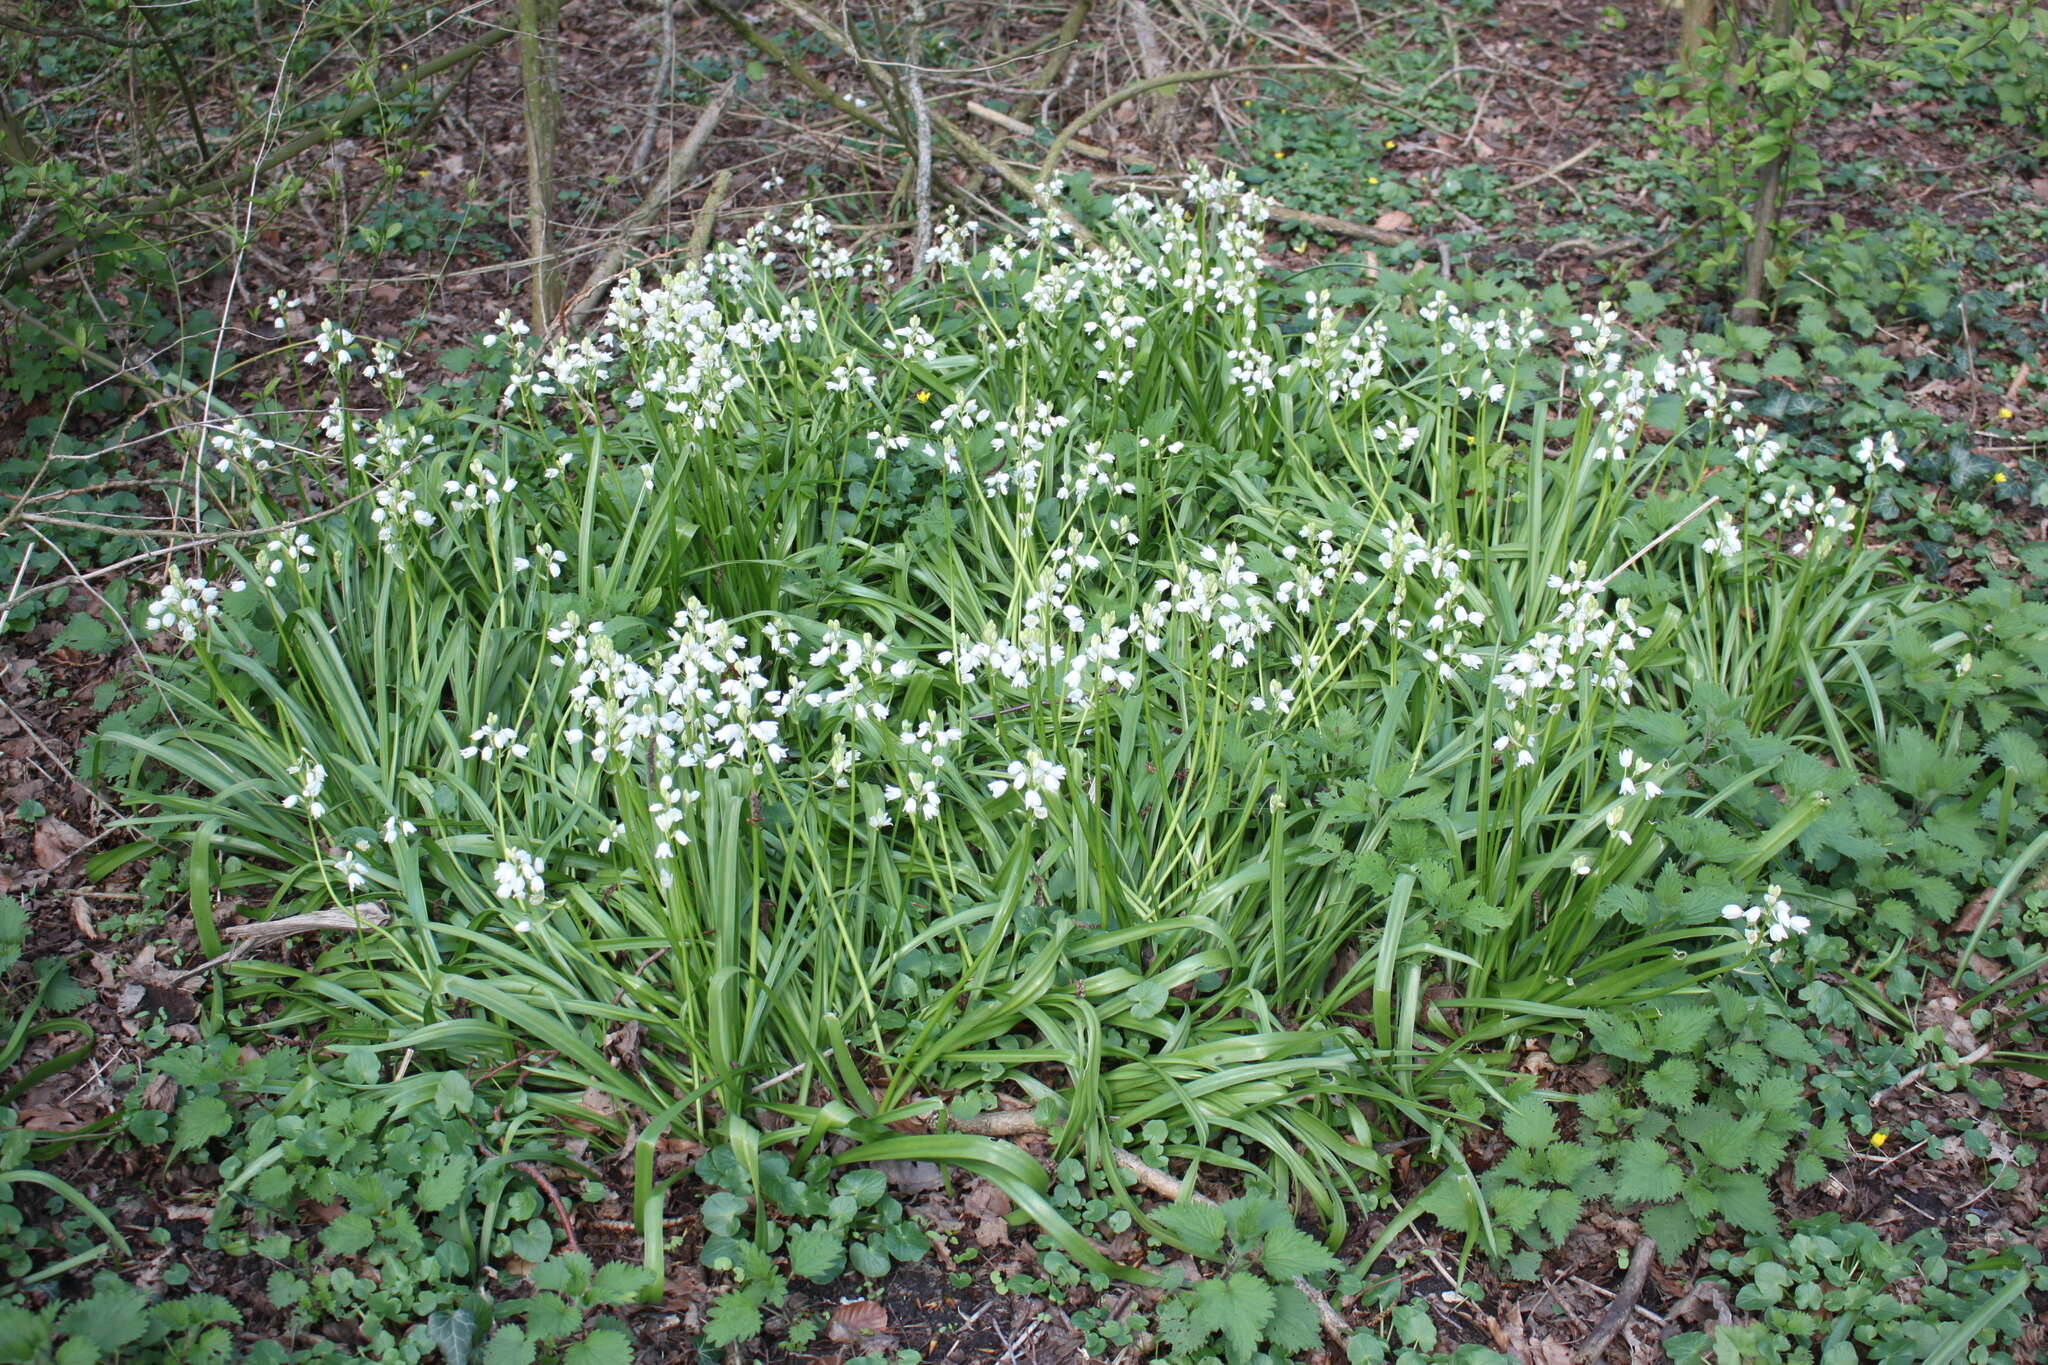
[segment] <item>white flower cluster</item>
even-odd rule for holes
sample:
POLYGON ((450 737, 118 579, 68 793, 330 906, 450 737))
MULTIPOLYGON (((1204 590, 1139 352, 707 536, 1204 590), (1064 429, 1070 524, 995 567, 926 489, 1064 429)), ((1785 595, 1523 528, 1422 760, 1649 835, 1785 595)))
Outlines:
POLYGON ((1492 682, 1502 709, 1513 717, 1508 729, 1494 740, 1495 752, 1512 753, 1516 768, 1535 764, 1538 745, 1531 717, 1557 714, 1588 685, 1623 706, 1633 699, 1633 675, 1628 657, 1653 631, 1636 621, 1630 599, 1620 598, 1610 608, 1599 601, 1605 586, 1587 579, 1587 565, 1574 561, 1567 576, 1552 575, 1547 585, 1562 596, 1552 622, 1562 628, 1537 633, 1502 659, 1492 682))
POLYGON ((327 773, 323 765, 309 756, 303 756, 287 765, 287 774, 296 789, 283 797, 280 803, 286 809, 303 808, 310 819, 319 820, 326 814, 327 808, 319 799, 326 783, 327 773))
POLYGON ((1886 431, 1877 437, 1864 437, 1852 451, 1852 458, 1863 471, 1866 481, 1874 482, 1885 472, 1903 472, 1906 468, 1895 432, 1886 431))
MULTIPOLYGON (((545 861, 525 850, 514 846, 506 846, 502 860, 497 863, 494 870, 495 892, 499 899, 511 904, 530 906, 539 906, 546 897, 545 861)), ((531 926, 529 922, 523 920, 515 927, 523 931, 531 926)))
POLYGON ((528 756, 529 746, 519 740, 519 732, 513 727, 501 726, 497 715, 493 713, 487 716, 482 724, 469 735, 469 743, 460 749, 460 756, 466 759, 480 759, 487 763, 496 762, 501 755, 509 754, 513 759, 522 759, 528 756))
POLYGON ((150 605, 145 618, 145 629, 152 633, 164 630, 173 630, 186 642, 193 642, 219 614, 220 589, 201 576, 186 577, 173 565, 168 568, 167 582, 150 605))
POLYGON ((987 783, 990 796, 999 799, 1013 791, 1018 795, 1023 807, 1034 819, 1047 819, 1051 813, 1045 798, 1057 795, 1069 772, 1064 765, 1049 760, 1037 748, 1030 748, 1021 761, 1012 761, 1007 764, 1005 777, 987 783))
MULTIPOLYGON (((1766 941, 1779 946, 1795 936, 1805 936, 1812 926, 1807 916, 1794 914, 1779 885, 1768 886, 1761 904, 1748 906, 1730 903, 1721 912, 1725 920, 1743 923, 1744 940, 1753 948, 1766 941)), ((1774 949, 1771 960, 1776 961, 1780 950, 1774 949)))
POLYGON ((266 587, 275 588, 281 575, 303 576, 313 566, 316 556, 314 542, 308 533, 300 532, 287 538, 274 538, 268 541, 257 558, 255 567, 266 587))

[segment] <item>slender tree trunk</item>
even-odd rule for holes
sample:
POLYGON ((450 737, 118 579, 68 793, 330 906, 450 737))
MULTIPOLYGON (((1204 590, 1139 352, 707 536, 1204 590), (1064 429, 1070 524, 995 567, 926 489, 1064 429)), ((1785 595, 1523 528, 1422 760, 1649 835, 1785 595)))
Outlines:
POLYGON ((528 252, 534 263, 531 278, 532 325, 536 333, 546 332, 563 303, 564 285, 557 249, 554 213, 557 197, 556 152, 561 114, 558 62, 558 35, 561 0, 515 0, 523 93, 528 171, 528 252))
MULTIPOLYGON (((1783 175, 1793 150, 1789 138, 1786 145, 1760 169, 1750 237, 1744 253, 1742 278, 1733 320, 1739 325, 1752 326, 1759 320, 1774 237, 1775 220, 1780 206, 1783 175)), ((1772 0, 1768 22, 1772 37, 1782 40, 1790 36, 1798 0, 1772 0)))
POLYGON ((1683 0, 1679 57, 1688 74, 1697 79, 1699 73, 1697 67, 1700 50, 1714 21, 1714 0, 1683 0))

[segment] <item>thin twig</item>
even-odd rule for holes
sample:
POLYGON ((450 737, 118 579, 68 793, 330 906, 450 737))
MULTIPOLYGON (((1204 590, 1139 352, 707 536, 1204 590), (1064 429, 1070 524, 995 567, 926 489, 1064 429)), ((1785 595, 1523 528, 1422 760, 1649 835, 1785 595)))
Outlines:
POLYGON ((1598 581, 1590 586, 1593 592, 1603 591, 1607 585, 1680 530, 1719 503, 1722 499, 1716 494, 1627 558, 1622 564, 1598 581))
MULTIPOLYGON (((1894 1095, 1916 1084, 1938 1063, 1931 1062, 1918 1065, 1901 1077, 1899 1081, 1874 1093, 1869 1100, 1869 1106, 1873 1109, 1894 1095)), ((1958 1067, 1972 1065, 1982 1061, 1991 1055, 1993 1047, 1987 1043, 1979 1046, 1956 1061, 1954 1065, 1958 1067)))
POLYGON ((517 1162, 514 1168, 525 1174, 537 1184, 549 1200, 563 1231, 567 1250, 572 1254, 580 1254, 574 1226, 565 1203, 553 1184, 541 1169, 531 1162, 517 1162))

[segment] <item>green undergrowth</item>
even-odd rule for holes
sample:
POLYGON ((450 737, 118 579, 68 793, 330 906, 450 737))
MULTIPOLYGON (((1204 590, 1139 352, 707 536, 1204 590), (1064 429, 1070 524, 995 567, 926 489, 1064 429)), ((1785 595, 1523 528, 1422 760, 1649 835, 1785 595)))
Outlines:
MULTIPOLYGON (((1772 1185, 1809 1186, 1873 1130, 1859 1090, 1825 1087, 1822 1021, 1858 1043, 1897 1029, 1906 947, 1986 884, 2005 887, 1968 944, 2000 978, 2037 967, 2048 621, 2010 585, 1937 601, 1873 534, 1922 446, 1877 427, 1805 449, 1732 402, 1708 354, 1640 351, 1611 312, 1513 311, 1386 283, 1272 286, 1256 264, 1260 203, 1200 178, 1184 203, 1071 195, 1020 242, 946 230, 930 278, 890 290, 811 217, 714 251, 700 268, 620 292, 602 336, 536 348, 510 327, 478 346, 479 376, 395 412, 376 401, 400 358, 326 324, 315 347, 342 399, 318 430, 224 425, 203 448, 221 523, 258 532, 175 574, 137 625, 179 645, 157 658, 159 714, 116 721, 90 759, 146 810, 95 873, 170 848, 185 857, 202 950, 218 955, 223 916, 325 915, 310 956, 250 956, 219 969, 210 1017, 334 1054, 318 1081, 287 1085, 306 1055, 279 1046, 248 1076, 193 1071, 169 1120, 174 1147, 222 1160, 221 1250, 278 1256, 279 1312, 384 1322, 383 1356, 414 1359, 442 1336, 604 1351, 612 1325, 536 1336, 532 1312, 483 1289, 504 1257, 549 1262, 549 1214, 513 1152, 616 1183, 643 1262, 561 1296, 594 1311, 667 1279, 675 1203, 700 1200, 717 1341, 817 1331, 776 1314, 793 1281, 882 1273, 924 1247, 870 1162, 909 1160, 989 1182, 1042 1237, 1046 1288, 1138 1281, 1170 1290, 1154 1321, 1183 1359, 1286 1356, 1302 1334, 1290 1273, 1313 1273, 1363 1307, 1355 1358, 1418 1358, 1437 1344, 1429 1313, 1361 1274, 1425 1215, 1522 1277, 1596 1205, 1624 1211, 1672 1253, 1777 1235, 1772 1185), (1263 1197, 1213 1239, 1206 1215, 1156 1210, 1124 1178, 1117 1153, 1263 1197), (1528 1048, 1611 1058, 1612 1082, 1575 1096, 1517 1072, 1528 1048), (975 1130, 1002 1102, 1029 1106, 1051 1160, 975 1130), (1418 1135, 1421 1198, 1396 1199, 1381 1142, 1418 1135), (322 1234, 278 1246, 262 1218, 340 1206, 322 1234), (1369 1217, 1375 1236, 1350 1271, 1319 1258, 1369 1217), (329 514, 279 529, 320 485, 345 493, 329 514), (670 1137, 713 1149, 693 1171, 656 1159, 670 1137), (1114 1261, 1101 1244, 1136 1225, 1153 1249, 1114 1261), (1173 1289, 1169 1247, 1217 1267, 1173 1289), (1471 1138, 1492 1125, 1509 1146, 1473 1164, 1471 1138), (294 1149, 287 1120, 333 1136, 294 1149)), ((1985 977, 1959 983, 2011 1064, 2034 1064, 2038 1019, 1985 977)), ((1940 1053, 1917 1037, 1865 1063, 1881 1085, 1940 1053)), ((1740 337, 1690 337, 1739 368, 1740 337)))

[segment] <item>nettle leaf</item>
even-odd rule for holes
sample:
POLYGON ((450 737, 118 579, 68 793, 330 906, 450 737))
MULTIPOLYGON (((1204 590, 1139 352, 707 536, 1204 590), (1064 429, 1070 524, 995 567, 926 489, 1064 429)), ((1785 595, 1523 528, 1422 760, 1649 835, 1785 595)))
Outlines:
POLYGON ((1820 1066, 1820 1055, 1806 1032, 1789 1020, 1775 1019, 1766 1024, 1761 1042, 1768 1051, 1785 1060, 1811 1066, 1820 1066))
POLYGON ((705 1319, 705 1340, 707 1345, 719 1349, 756 1338, 762 1333, 763 1321, 760 1306, 751 1293, 742 1290, 729 1292, 714 1301, 705 1319))
POLYGON ((1155 1211, 1154 1218, 1190 1253, 1203 1258, 1215 1258, 1220 1254, 1226 1230, 1225 1218, 1221 1209, 1211 1204, 1184 1200, 1155 1211))
POLYGON ((1699 1065, 1688 1057, 1668 1058, 1643 1077, 1644 1093, 1652 1103, 1671 1109, 1681 1109, 1691 1104, 1699 1086, 1701 1077, 1699 1065))
POLYGON ((202 1147, 211 1139, 225 1135, 233 1126, 232 1110, 222 1097, 201 1095, 189 1098, 179 1105, 171 1150, 173 1154, 202 1147))
POLYGON ((628 1261, 612 1261, 599 1268, 593 1282, 590 1296, 595 1302, 606 1305, 622 1305, 634 1301, 653 1281, 653 1277, 644 1266, 628 1261))
POLYGON ((373 1222, 367 1214, 352 1211, 344 1214, 326 1227, 320 1234, 321 1245, 332 1256, 348 1256, 363 1251, 374 1242, 376 1233, 373 1222))
POLYGON ((1547 1147, 1557 1139, 1557 1123, 1554 1111, 1547 1103, 1533 1098, 1525 1098, 1505 1116, 1502 1126, 1503 1133, 1515 1146, 1535 1152, 1547 1147))
POLYGON ((1659 1050, 1676 1054, 1690 1054, 1699 1047, 1713 1027, 1716 1013, 1709 1005, 1668 1006, 1657 1015, 1648 1030, 1649 1041, 1659 1050))
POLYGON ((1675 1257, 1681 1255, 1699 1240, 1702 1230, 1701 1221, 1682 1203, 1670 1203, 1639 1211, 1634 1216, 1645 1235, 1656 1240, 1660 1255, 1675 1257))
POLYGON ((1245 1272, 1235 1272, 1226 1278, 1205 1280, 1194 1286, 1190 1322, 1205 1332, 1221 1335, 1227 1343, 1233 1360, 1245 1360, 1256 1351, 1275 1309, 1276 1299, 1273 1287, 1258 1277, 1245 1272))
POLYGON ((59 1329, 68 1336, 90 1342, 103 1353, 111 1355, 144 1336, 148 1329, 148 1298, 130 1285, 103 1282, 90 1297, 70 1305, 59 1318, 59 1329))
POLYGON ((497 1329, 487 1343, 482 1356, 482 1365, 533 1365, 537 1357, 536 1347, 527 1338, 525 1331, 516 1324, 507 1324, 497 1329))
POLYGON ((790 1273, 821 1284, 838 1277, 847 1261, 845 1241, 841 1233, 828 1224, 817 1224, 792 1234, 788 1244, 790 1273))
POLYGON ((1517 1233, 1522 1232, 1533 1223, 1546 1197, 1544 1192, 1520 1185, 1504 1184, 1487 1192, 1491 1218, 1495 1225, 1517 1233))
POLYGON ((1583 1209, 1583 1200, 1573 1192, 1561 1189, 1549 1191, 1537 1213, 1537 1222, 1552 1245, 1560 1244, 1577 1224, 1583 1209))
POLYGON ((1726 1173, 1716 1178, 1712 1185, 1712 1201, 1714 1210, 1720 1218, 1743 1230, 1761 1235, 1775 1231, 1777 1219, 1768 1190, 1762 1177, 1752 1173, 1726 1173))
POLYGON ((468 1189, 475 1161, 466 1151, 443 1158, 415 1189, 414 1199, 420 1209, 427 1212, 438 1212, 449 1207, 468 1189))
POLYGON ((1592 1148, 1580 1143, 1559 1141, 1549 1144, 1542 1151, 1538 1165, 1554 1184, 1573 1185, 1587 1169, 1597 1163, 1598 1155, 1592 1148))
POLYGON ((1653 1138, 1636 1138, 1623 1145, 1617 1158, 1615 1199, 1620 1203, 1660 1202, 1677 1197, 1684 1185, 1684 1173, 1672 1163, 1668 1150, 1653 1138))
POLYGON ((563 1365, 633 1365, 634 1352, 631 1338, 621 1330, 606 1328, 591 1331, 584 1339, 571 1346, 563 1355, 563 1365))
POLYGON ((1596 1010, 1588 1016, 1587 1024, 1598 1049, 1609 1056, 1631 1061, 1646 1062, 1652 1060, 1653 1053, 1638 1022, 1633 1018, 1596 1010))
POLYGON ((1272 1285, 1274 1299, 1273 1311, 1264 1331, 1269 1354, 1281 1359, 1305 1360, 1321 1343, 1321 1330, 1319 1316, 1307 1297, 1291 1284, 1272 1285))
POLYGON ((1276 1280, 1287 1281, 1297 1277, 1338 1270, 1342 1263, 1313 1237, 1295 1227, 1277 1227, 1267 1233, 1261 1248, 1260 1260, 1267 1273, 1276 1280))
POLYGON ((1887 784, 1924 804, 1939 796, 1957 793, 1968 786, 1975 773, 1978 761, 1974 755, 1953 755, 1944 752, 1939 744, 1925 732, 1914 727, 1896 725, 1877 751, 1880 774, 1887 784))

